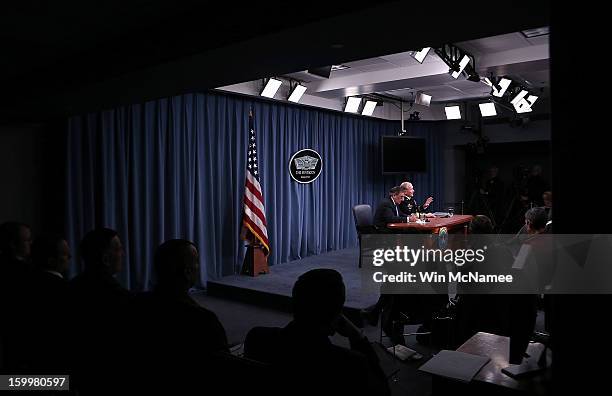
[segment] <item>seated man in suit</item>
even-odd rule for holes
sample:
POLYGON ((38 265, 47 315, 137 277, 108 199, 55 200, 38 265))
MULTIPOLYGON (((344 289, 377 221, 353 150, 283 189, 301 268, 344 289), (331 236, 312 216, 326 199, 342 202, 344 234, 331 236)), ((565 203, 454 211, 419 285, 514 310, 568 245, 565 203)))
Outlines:
POLYGON ((56 235, 43 235, 38 237, 32 246, 32 261, 34 268, 33 277, 41 282, 41 286, 48 286, 52 288, 55 286, 62 287, 66 287, 66 280, 65 275, 68 270, 70 261, 72 257, 67 241, 62 236, 56 235))
POLYGON ((116 231, 108 228, 96 228, 85 235, 79 246, 80 255, 84 266, 83 271, 69 282, 69 296, 72 313, 70 325, 79 330, 70 346, 75 384, 84 394, 103 388, 107 392, 129 377, 132 345, 137 337, 133 330, 136 323, 135 316, 134 298, 131 292, 124 288, 115 277, 123 268, 124 248, 116 231), (103 379, 109 366, 113 366, 116 373, 113 378, 103 379))
POLYGON ((404 199, 404 194, 399 186, 397 186, 390 189, 388 198, 386 198, 380 202, 376 210, 373 221, 374 225, 380 230, 385 230, 388 223, 405 223, 411 221, 416 221, 416 217, 413 215, 403 213, 400 209, 400 205, 404 199))
POLYGON ((21 343, 16 341, 24 336, 22 330, 25 326, 21 317, 28 314, 24 306, 28 294, 27 290, 30 276, 30 265, 31 229, 25 224, 12 221, 0 224, 0 310, 6 318, 12 318, 12 320, 5 320, 0 328, 0 370, 5 371, 13 370, 18 373, 23 372, 24 360, 20 349, 21 343))
POLYGON ((215 313, 201 306, 190 296, 189 291, 195 284, 200 274, 199 254, 198 250, 192 242, 181 239, 174 239, 165 242, 159 246, 155 254, 154 262, 157 278, 157 283, 152 293, 143 294, 141 301, 145 310, 151 316, 147 319, 154 322, 151 328, 159 330, 159 334, 155 334, 157 347, 165 354, 178 354, 202 356, 219 351, 228 351, 228 344, 225 330, 215 313), (173 329, 169 330, 164 328, 164 323, 173 323, 173 329))
POLYGON ((21 286, 30 274, 30 261, 32 238, 31 228, 25 224, 11 221, 0 224, 0 292, 3 298, 21 286))
POLYGON ((57 320, 59 316, 65 314, 69 304, 68 295, 68 282, 65 277, 72 256, 67 241, 60 235, 47 234, 37 238, 32 246, 32 260, 33 268, 28 289, 27 312, 37 312, 37 315, 29 315, 25 322, 27 326, 24 333, 30 340, 23 344, 24 352, 29 355, 32 372, 59 373, 65 373, 67 368, 66 353, 66 346, 71 329, 65 320, 57 320))
POLYGON ((400 184, 400 189, 404 197, 402 201, 399 206, 400 213, 404 215, 409 216, 415 213, 425 213, 433 200, 433 197, 428 197, 423 205, 418 205, 414 198, 414 194, 415 190, 411 182, 404 182, 400 184))
POLYGON ((189 292, 196 282, 200 273, 199 255, 198 250, 192 242, 182 239, 172 239, 161 244, 155 252, 154 261, 157 283, 152 292, 140 295, 138 299, 140 320, 137 328, 141 337, 136 343, 139 370, 144 374, 137 383, 148 383, 147 378, 157 378, 151 385, 153 389, 159 385, 172 388, 174 394, 189 394, 206 382, 207 386, 219 385, 222 381, 223 375, 215 367, 222 362, 216 362, 217 353, 228 352, 227 339, 225 330, 215 313, 198 304, 192 297, 189 292))
POLYGON ((245 339, 245 356, 274 366, 276 378, 287 382, 279 385, 281 390, 285 385, 291 394, 298 390, 302 394, 369 394, 374 395, 389 394, 388 384, 379 364, 378 357, 366 337, 350 322, 341 314, 345 299, 345 287, 340 273, 331 269, 315 269, 301 275, 295 284, 292 292, 294 312, 294 319, 284 328, 255 327, 251 330, 245 339), (351 345, 351 350, 332 344, 329 337, 336 332, 347 337, 351 345))

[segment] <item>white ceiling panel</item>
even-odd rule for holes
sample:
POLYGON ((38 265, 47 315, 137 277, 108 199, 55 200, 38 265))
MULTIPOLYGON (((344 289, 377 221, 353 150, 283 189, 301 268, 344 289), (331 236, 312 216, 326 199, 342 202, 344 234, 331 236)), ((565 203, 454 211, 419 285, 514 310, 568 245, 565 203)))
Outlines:
POLYGON ((473 51, 472 55, 479 55, 494 52, 498 52, 512 50, 525 47, 531 44, 520 32, 513 33, 474 40, 456 43, 456 45, 468 51, 468 47, 473 51))
POLYGON ((376 58, 373 58, 343 63, 343 64, 352 68, 359 68, 359 67, 372 65, 379 64, 384 64, 388 63, 385 59, 378 57, 374 57, 376 58))
MULTIPOLYGON (((329 79, 314 77, 305 72, 290 73, 286 76, 307 82, 308 89, 307 94, 313 97, 342 102, 347 95, 384 94, 394 96, 407 101, 412 101, 416 92, 421 91, 432 96, 432 103, 486 98, 490 96, 490 88, 483 83, 469 81, 462 75, 456 80, 449 75, 447 66, 435 53, 432 48, 422 65, 411 56, 410 51, 343 63, 351 68, 332 72, 329 79)), ((474 55, 477 70, 481 77, 509 76, 532 87, 547 95, 550 78, 549 74, 550 62, 549 58, 548 35, 527 39, 519 32, 480 39, 454 43, 459 47, 474 55)))

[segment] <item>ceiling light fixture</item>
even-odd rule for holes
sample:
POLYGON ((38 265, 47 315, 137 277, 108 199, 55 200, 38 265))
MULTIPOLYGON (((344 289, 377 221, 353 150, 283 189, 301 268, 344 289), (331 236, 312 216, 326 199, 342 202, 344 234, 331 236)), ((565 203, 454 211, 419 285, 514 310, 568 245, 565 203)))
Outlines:
POLYGON ((418 51, 413 51, 411 55, 413 56, 415 60, 416 60, 420 63, 423 63, 424 60, 431 49, 431 47, 426 47, 424 48, 423 48, 418 51))
POLYGON ((355 97, 348 97, 347 100, 344 111, 347 112, 353 113, 357 113, 360 105, 361 103, 361 98, 355 97))
POLYGON ((465 69, 464 71, 467 77, 467 80, 474 82, 480 82, 481 78, 479 74, 477 73, 472 65, 473 64, 468 64, 465 69))
POLYGON ((416 96, 415 103, 416 104, 425 106, 429 107, 431 102, 432 96, 430 95, 425 94, 421 92, 418 92, 416 96))
POLYGON ((501 97, 505 94, 509 87, 512 82, 512 80, 506 78, 502 78, 496 83, 495 83, 488 78, 485 77, 483 82, 492 88, 492 92, 491 93, 492 95, 497 97, 501 97))
POLYGON ((452 72, 451 75, 453 78, 457 79, 458 77, 468 64, 470 61, 470 59, 468 55, 464 55, 459 63, 458 68, 458 69, 452 72))
POLYGON ((368 116, 372 116, 373 113, 377 105, 377 102, 375 101, 367 100, 365 104, 361 114, 364 115, 368 116))
POLYGON ((297 84, 294 88, 289 97, 288 96, 288 101, 296 103, 299 102, 299 101, 305 92, 307 88, 303 85, 299 84, 297 84))
POLYGON ((461 119, 461 116, 460 107, 456 105, 452 106, 446 106, 445 109, 446 116, 447 120, 460 119, 461 119))
POLYGON ((282 83, 281 81, 274 78, 269 78, 262 92, 261 91, 261 96, 267 97, 269 98, 273 98, 280 87, 282 83))
POLYGON ((496 116, 497 114, 495 106, 496 105, 492 102, 488 102, 486 103, 481 103, 479 104, 480 112, 482 117, 487 117, 496 116))
POLYGON ((452 44, 444 44, 443 46, 433 49, 436 53, 449 67, 449 72, 456 80, 464 70, 469 80, 479 82, 480 78, 476 72, 475 62, 474 57, 462 49, 452 44))
POLYGON ((342 65, 332 65, 331 67, 331 71, 338 71, 347 69, 351 68, 349 66, 341 64, 342 65))
POLYGON ((519 93, 512 99, 510 103, 514 106, 515 111, 518 113, 524 113, 532 111, 532 107, 535 102, 538 98, 538 96, 532 95, 526 96, 530 93, 522 88, 519 93))

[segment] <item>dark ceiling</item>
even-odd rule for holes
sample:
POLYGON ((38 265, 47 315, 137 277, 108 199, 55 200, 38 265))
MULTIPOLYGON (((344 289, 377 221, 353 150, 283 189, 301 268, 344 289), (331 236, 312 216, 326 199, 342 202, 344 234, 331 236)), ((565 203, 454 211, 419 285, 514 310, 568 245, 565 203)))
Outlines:
POLYGON ((89 111, 189 92, 201 91, 219 86, 336 63, 404 51, 422 46, 461 41, 549 25, 549 2, 507 2, 504 9, 515 17, 510 18, 484 14, 476 10, 491 10, 489 2, 472 1, 469 6, 446 7, 432 1, 418 4, 409 1, 359 2, 346 3, 315 1, 300 3, 298 11, 290 4, 220 2, 139 0, 107 1, 20 1, 5 5, 0 13, 0 85, 3 91, 0 116, 4 120, 37 120, 89 111))

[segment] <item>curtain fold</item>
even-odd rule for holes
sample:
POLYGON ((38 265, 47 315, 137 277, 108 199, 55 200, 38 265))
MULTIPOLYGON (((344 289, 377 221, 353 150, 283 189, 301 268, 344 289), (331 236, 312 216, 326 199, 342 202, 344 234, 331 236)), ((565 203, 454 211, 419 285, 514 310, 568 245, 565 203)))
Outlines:
POLYGON ((358 246, 351 208, 357 204, 371 204, 374 210, 388 189, 409 177, 415 186, 417 200, 422 201, 430 194, 442 198, 443 176, 441 123, 407 123, 408 135, 427 138, 428 172, 424 174, 389 176, 381 175, 380 136, 397 133, 399 124, 394 122, 218 93, 184 95, 70 118, 68 122, 68 157, 66 173, 66 227, 68 240, 74 251, 85 233, 96 226, 106 226, 117 230, 126 249, 124 268, 117 279, 133 290, 148 290, 153 283, 152 259, 155 247, 169 238, 186 238, 194 241, 199 248, 201 263, 200 283, 239 272, 244 255, 244 242, 239 240, 245 177, 249 109, 253 107, 258 143, 262 185, 271 247, 270 266, 333 250, 358 246), (311 184, 298 184, 289 175, 289 160, 295 152, 304 148, 314 149, 322 156, 323 168, 320 177, 311 184))

